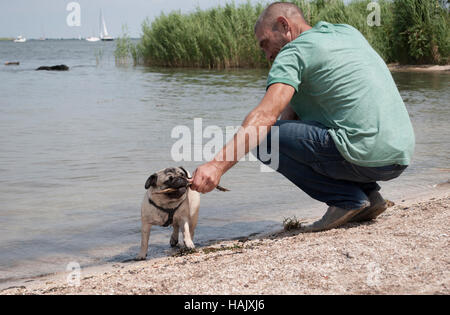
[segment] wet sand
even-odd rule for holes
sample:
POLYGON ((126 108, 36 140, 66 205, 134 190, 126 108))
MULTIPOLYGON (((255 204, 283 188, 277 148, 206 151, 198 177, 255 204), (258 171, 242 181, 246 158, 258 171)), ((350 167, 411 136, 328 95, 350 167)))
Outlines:
POLYGON ((9 288, 4 285, 0 294, 450 294, 450 183, 437 188, 437 193, 414 199, 394 201, 394 205, 373 222, 359 224, 351 223, 337 229, 313 234, 300 234, 296 231, 271 233, 237 241, 224 241, 208 247, 200 247, 193 253, 161 258, 141 262, 119 263, 81 269, 80 285, 71 286, 67 281, 69 273, 51 275, 8 284, 9 288))

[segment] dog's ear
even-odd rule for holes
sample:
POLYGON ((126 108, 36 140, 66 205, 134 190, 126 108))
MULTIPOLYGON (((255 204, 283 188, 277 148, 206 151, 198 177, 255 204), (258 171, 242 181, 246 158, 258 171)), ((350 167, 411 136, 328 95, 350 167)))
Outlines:
POLYGON ((178 167, 183 171, 188 179, 189 179, 193 178, 189 175, 189 172, 185 170, 182 166, 178 167))
POLYGON ((145 188, 146 190, 150 188, 151 186, 155 186, 157 182, 157 174, 154 174, 150 176, 147 180, 145 184, 145 188))

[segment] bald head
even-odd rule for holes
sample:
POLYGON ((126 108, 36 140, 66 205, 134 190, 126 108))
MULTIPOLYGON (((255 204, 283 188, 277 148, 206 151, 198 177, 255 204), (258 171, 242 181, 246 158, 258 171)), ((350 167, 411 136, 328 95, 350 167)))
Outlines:
POLYGON ((254 31, 257 32, 259 28, 264 27, 274 28, 276 26, 278 17, 282 16, 292 21, 297 21, 300 23, 306 23, 304 19, 303 13, 300 8, 296 5, 292 3, 280 2, 275 2, 268 6, 262 13, 256 23, 254 31))
POLYGON ((290 3, 285 3, 277 2, 268 6, 261 14, 255 26, 255 35, 258 41, 260 47, 265 53, 268 60, 273 61, 284 46, 288 43, 294 40, 304 32, 311 28, 304 19, 301 9, 294 4, 290 3))

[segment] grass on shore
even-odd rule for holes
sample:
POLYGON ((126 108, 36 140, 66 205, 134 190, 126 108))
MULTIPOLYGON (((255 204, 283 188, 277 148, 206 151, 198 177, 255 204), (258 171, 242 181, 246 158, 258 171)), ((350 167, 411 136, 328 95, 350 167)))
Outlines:
POLYGON ((145 64, 150 65, 177 67, 223 68, 246 67, 252 68, 259 67, 267 67, 268 65, 259 49, 253 34, 253 26, 263 8, 261 4, 254 6, 249 3, 237 7, 233 4, 228 4, 223 7, 218 7, 203 11, 199 9, 190 14, 182 14, 178 12, 173 12, 167 15, 163 14, 150 23, 147 19, 143 25, 143 34, 140 46, 140 50, 145 64))
MULTIPOLYGON (((259 48, 253 33, 254 24, 267 3, 252 4, 248 2, 238 6, 230 4, 206 10, 197 10, 186 15, 177 10, 166 15, 162 14, 152 22, 147 19, 142 26, 143 35, 139 44, 135 46, 130 44, 127 35, 117 42, 118 55, 132 56, 135 64, 143 64, 151 66, 209 68, 266 68, 270 66, 259 48)), ((287 2, 295 3, 303 10, 305 18, 310 25, 314 25, 319 21, 350 24, 358 29, 387 63, 398 62, 405 64, 447 64, 450 60, 450 18, 447 0, 379 0, 381 26, 368 26, 368 16, 374 10, 367 7, 372 0, 355 0, 346 5, 342 0, 292 0, 287 2)))
POLYGON ((122 36, 116 39, 116 48, 114 53, 116 65, 124 65, 128 64, 132 59, 135 66, 139 61, 138 50, 137 46, 133 44, 130 37, 128 33, 128 28, 125 24, 122 28, 122 36))

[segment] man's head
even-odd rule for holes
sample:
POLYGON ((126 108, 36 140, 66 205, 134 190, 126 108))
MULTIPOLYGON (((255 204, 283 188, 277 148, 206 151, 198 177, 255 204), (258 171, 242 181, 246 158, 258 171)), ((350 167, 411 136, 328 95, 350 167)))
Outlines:
POLYGON ((268 60, 273 61, 279 52, 285 45, 298 37, 304 31, 311 28, 306 22, 300 9, 295 4, 289 3, 276 2, 270 5, 263 11, 255 25, 255 34, 261 48, 265 53, 268 60))

